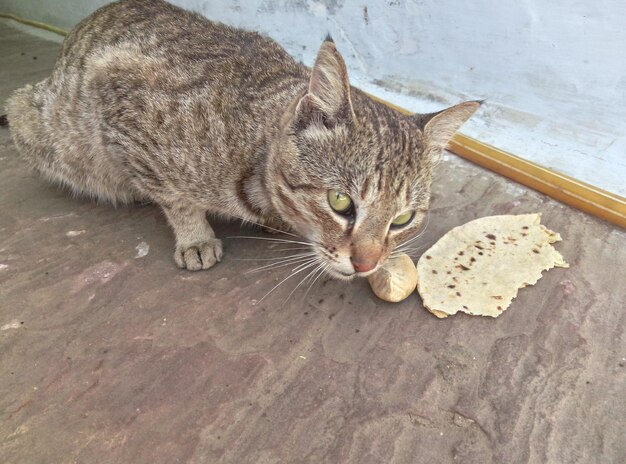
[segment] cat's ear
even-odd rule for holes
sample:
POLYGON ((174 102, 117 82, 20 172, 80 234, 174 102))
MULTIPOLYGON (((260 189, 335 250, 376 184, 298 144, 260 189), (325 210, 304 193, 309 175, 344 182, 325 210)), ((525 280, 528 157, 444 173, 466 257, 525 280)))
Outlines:
POLYGON ((339 124, 346 124, 355 120, 351 99, 347 69, 344 61, 337 49, 332 39, 329 35, 321 46, 311 73, 307 94, 301 98, 296 109, 296 128, 303 129, 315 125, 329 128, 339 124))
POLYGON ((454 106, 436 113, 420 115, 414 115, 413 117, 422 129, 425 143, 426 145, 436 149, 445 149, 450 140, 456 132, 474 113, 481 105, 483 101, 469 101, 454 106))

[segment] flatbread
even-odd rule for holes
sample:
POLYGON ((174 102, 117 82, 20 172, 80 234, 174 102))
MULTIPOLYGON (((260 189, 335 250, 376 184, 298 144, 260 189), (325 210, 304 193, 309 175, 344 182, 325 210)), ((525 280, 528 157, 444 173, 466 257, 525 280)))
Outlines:
POLYGON ((469 314, 497 317, 508 307, 520 288, 535 284, 542 277, 542 271, 556 267, 569 267, 559 252, 550 244, 561 240, 560 235, 540 224, 541 214, 491 216, 477 219, 451 230, 421 256, 417 264, 418 282, 417 288, 425 307, 437 317, 443 318, 461 311, 469 314))

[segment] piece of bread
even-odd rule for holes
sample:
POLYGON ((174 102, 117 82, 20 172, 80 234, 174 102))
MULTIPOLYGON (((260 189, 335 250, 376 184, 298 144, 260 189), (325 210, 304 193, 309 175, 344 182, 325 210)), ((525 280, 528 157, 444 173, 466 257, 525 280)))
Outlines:
POLYGON ((386 301, 393 302, 398 302, 404 300, 415 290, 417 282, 417 270, 411 258, 402 252, 389 258, 382 267, 373 274, 367 277, 373 291, 378 297, 386 301))
POLYGON ((562 256, 551 244, 562 239, 559 235, 540 224, 540 214, 494 216, 477 219, 455 228, 447 233, 420 257, 417 266, 418 281, 417 288, 425 307, 437 317, 443 318, 461 311, 469 314, 497 317, 508 307, 520 288, 535 284, 542 277, 542 271, 556 267, 568 267, 562 256))

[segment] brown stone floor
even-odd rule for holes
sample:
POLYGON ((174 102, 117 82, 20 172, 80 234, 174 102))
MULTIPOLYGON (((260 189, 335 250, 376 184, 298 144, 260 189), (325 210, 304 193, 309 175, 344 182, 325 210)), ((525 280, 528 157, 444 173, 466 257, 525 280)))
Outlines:
MULTIPOLYGON (((450 155, 440 166, 435 184, 430 220, 420 245, 428 246, 454 226, 485 215, 542 211, 545 225, 561 233, 565 241, 557 245, 572 267, 547 272, 535 287, 523 289, 508 311, 497 319, 459 315, 440 321, 424 310, 417 294, 395 306, 374 299, 365 281, 346 283, 321 279, 306 296, 300 289, 284 304, 295 283, 286 284, 261 303, 255 304, 287 271, 245 274, 264 263, 236 259, 270 257, 277 253, 264 241, 225 239, 225 260, 211 271, 193 273, 177 270, 172 259, 173 238, 162 214, 156 207, 116 208, 74 198, 25 170, 4 127, 0 132, 0 461, 4 463, 399 463, 626 463, 626 271, 626 233, 450 155), (136 257, 143 244, 150 245, 147 256, 136 257)), ((13 89, 46 76, 59 46, 0 25, 0 100, 13 89)), ((222 238, 241 233, 239 224, 221 223, 215 228, 222 238)), ((250 229, 244 234, 267 236, 250 229)))

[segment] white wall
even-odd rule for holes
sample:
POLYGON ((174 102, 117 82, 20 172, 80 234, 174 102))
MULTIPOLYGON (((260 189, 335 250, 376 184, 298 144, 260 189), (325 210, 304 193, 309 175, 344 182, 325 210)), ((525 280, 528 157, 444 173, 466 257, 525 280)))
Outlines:
MULTIPOLYGON (((262 31, 279 41, 291 53, 308 64, 312 63, 318 45, 327 32, 331 33, 346 58, 353 81, 368 90, 383 94, 386 98, 415 111, 428 111, 469 98, 487 98, 487 103, 480 113, 463 128, 463 133, 626 197, 626 2, 622 0, 551 0, 475 0, 471 2, 452 0, 174 0, 180 5, 229 24, 262 31)), ((80 1, 0 0, 0 9, 68 27, 105 1, 100 0, 80 1)))

